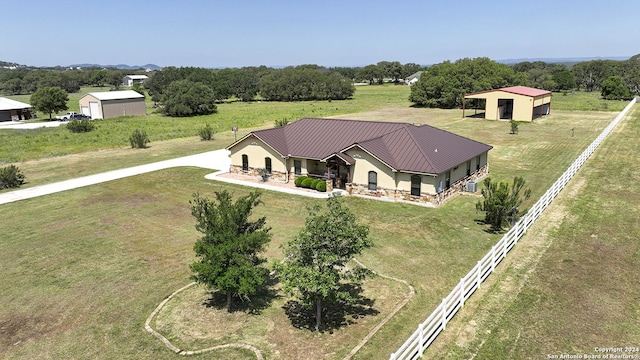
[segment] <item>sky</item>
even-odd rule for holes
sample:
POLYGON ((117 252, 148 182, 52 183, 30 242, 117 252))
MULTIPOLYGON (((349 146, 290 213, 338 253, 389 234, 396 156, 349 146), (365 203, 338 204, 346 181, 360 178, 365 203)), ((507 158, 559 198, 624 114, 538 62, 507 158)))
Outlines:
POLYGON ((247 0, 126 0, 1 0, 2 26, 0 37, 0 60, 33 66, 63 66, 86 63, 106 65, 123 64, 133 65, 190 66, 213 68, 255 66, 265 65, 271 67, 307 64, 327 66, 363 66, 381 61, 395 61, 427 65, 464 58, 487 57, 492 59, 628 57, 640 53, 640 1, 636 0, 561 0, 511 1, 496 0, 474 1, 386 0, 259 1, 247 0))

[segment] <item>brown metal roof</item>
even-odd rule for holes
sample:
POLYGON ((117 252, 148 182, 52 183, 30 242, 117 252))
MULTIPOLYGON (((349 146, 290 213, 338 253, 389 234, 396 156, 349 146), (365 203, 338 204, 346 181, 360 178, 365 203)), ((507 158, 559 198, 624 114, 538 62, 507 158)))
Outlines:
MULTIPOLYGON (((438 174, 450 169, 491 149, 491 146, 427 125, 417 126, 405 123, 362 121, 355 120, 305 118, 281 127, 256 131, 247 136, 256 136, 284 157, 289 156, 322 160, 337 154, 343 158, 342 152, 356 145, 385 163, 393 169, 400 171, 434 174, 438 174)), ((244 139, 245 137, 227 147, 229 149, 244 139)))

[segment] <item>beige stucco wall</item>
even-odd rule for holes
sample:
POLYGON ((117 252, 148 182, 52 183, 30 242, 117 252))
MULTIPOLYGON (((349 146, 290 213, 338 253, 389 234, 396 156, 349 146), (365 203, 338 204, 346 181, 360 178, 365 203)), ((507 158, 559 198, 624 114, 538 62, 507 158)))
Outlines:
POLYGON ((299 160, 301 163, 301 174, 299 175, 304 175, 308 174, 308 169, 307 160, 303 158, 298 158, 293 157, 286 159, 286 165, 289 170, 289 174, 294 174, 295 171, 294 160, 299 160))
MULTIPOLYGON (((279 154, 260 140, 252 136, 250 136, 234 146, 230 150, 231 165, 242 166, 242 155, 245 154, 248 156, 248 162, 249 168, 254 168, 259 169, 265 167, 265 158, 270 156, 272 164, 272 171, 277 172, 286 173, 287 169, 285 165, 284 158, 279 154)), ((293 161, 290 161, 290 167, 293 168, 293 161)), ((303 174, 307 172, 304 170, 303 174)))
POLYGON ((351 178, 353 183, 362 184, 368 184, 368 175, 369 171, 375 171, 377 174, 377 186, 380 188, 391 189, 395 189, 396 187, 395 173, 386 165, 364 151, 357 148, 353 148, 346 153, 356 160, 355 165, 351 166, 351 178))
MULTIPOLYGON (((435 183, 436 178, 434 176, 426 175, 419 175, 421 178, 421 193, 430 194, 436 194, 436 189, 435 183)), ((396 177, 397 181, 397 185, 396 189, 403 191, 410 192, 411 190, 411 177, 415 174, 406 173, 397 173, 396 177)))

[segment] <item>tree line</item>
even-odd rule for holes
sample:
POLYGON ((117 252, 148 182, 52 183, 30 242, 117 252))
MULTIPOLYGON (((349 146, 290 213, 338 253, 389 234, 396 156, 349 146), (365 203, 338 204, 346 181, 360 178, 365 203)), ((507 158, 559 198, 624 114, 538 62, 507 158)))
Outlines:
POLYGON ((429 67, 422 72, 419 80, 411 89, 410 101, 420 106, 447 108, 456 108, 462 105, 464 94, 510 86, 523 85, 551 91, 568 91, 576 89, 589 92, 600 91, 603 98, 613 100, 627 100, 640 94, 640 53, 624 61, 608 60, 595 60, 576 63, 572 67, 566 64, 546 63, 541 61, 523 62, 512 65, 502 64, 488 58, 460 59, 454 62, 447 61, 429 67))
POLYGON ((74 93, 79 91, 82 86, 96 86, 98 87, 109 86, 116 88, 121 87, 124 76, 144 72, 110 68, 106 69, 98 68, 74 69, 60 68, 33 68, 21 67, 16 69, 0 71, 0 93, 8 95, 24 95, 31 94, 42 88, 55 87, 59 87, 69 93, 74 93))

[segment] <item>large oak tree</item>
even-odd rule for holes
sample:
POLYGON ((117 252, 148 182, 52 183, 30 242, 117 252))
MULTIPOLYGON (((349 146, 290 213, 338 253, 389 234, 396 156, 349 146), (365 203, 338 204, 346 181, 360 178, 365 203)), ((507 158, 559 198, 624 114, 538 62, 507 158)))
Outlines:
POLYGON ((52 113, 55 112, 67 110, 68 93, 59 87, 55 86, 53 87, 47 87, 41 88, 31 95, 30 102, 38 111, 44 112, 49 114, 49 120, 52 120, 52 113))
POLYGON ((323 213, 319 205, 312 208, 304 229, 292 240, 288 242, 285 248, 285 258, 282 263, 276 264, 275 268, 283 285, 284 291, 289 294, 297 296, 303 305, 309 307, 315 306, 316 314, 316 322, 315 329, 320 330, 322 326, 322 314, 323 306, 330 302, 343 301, 348 302, 354 300, 350 293, 344 287, 344 283, 359 284, 370 271, 357 266, 347 268, 347 263, 356 255, 361 253, 365 249, 372 246, 372 241, 368 238, 369 230, 366 225, 359 224, 354 214, 347 208, 343 206, 339 197, 329 197, 326 204, 327 208, 323 213))

